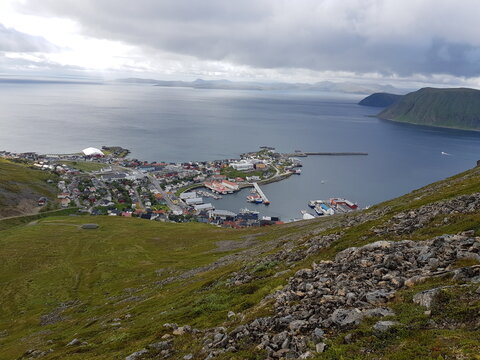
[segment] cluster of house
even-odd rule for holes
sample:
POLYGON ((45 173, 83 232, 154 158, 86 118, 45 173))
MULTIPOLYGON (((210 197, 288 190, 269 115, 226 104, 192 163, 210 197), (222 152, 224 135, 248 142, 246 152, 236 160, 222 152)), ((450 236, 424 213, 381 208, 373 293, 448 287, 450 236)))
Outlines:
MULTIPOLYGON (((36 169, 55 172, 59 175, 57 200, 62 208, 76 206, 94 215, 107 214, 113 216, 136 216, 151 220, 198 221, 233 227, 258 226, 277 223, 280 219, 258 218, 258 213, 241 211, 237 214, 230 211, 217 209, 210 203, 204 203, 203 198, 194 192, 185 192, 176 197, 175 193, 191 186, 204 186, 212 192, 204 195, 215 198, 238 191, 248 182, 255 182, 271 176, 271 170, 289 160, 271 149, 265 149, 258 152, 243 154, 240 159, 229 159, 200 162, 172 163, 158 162, 147 162, 115 156, 129 151, 121 148, 104 148, 105 152, 95 148, 86 148, 79 154, 50 154, 40 155, 34 152, 22 153, 0 152, 0 157, 31 162, 36 169), (101 170, 94 172, 81 171, 75 168, 75 163, 88 161, 108 165, 101 170), (153 185, 152 180, 158 183, 153 185)), ((38 205, 45 205, 49 199, 41 198, 38 205)))

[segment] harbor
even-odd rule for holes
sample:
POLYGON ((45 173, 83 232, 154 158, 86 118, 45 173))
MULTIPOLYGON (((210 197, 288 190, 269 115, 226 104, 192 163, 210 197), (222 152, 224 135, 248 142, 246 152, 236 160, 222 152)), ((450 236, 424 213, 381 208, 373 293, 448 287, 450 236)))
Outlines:
POLYGON ((310 200, 307 205, 314 210, 318 216, 329 216, 341 213, 347 213, 358 209, 358 204, 354 203, 349 200, 341 198, 331 198, 327 200, 310 200))
MULTIPOLYGON (((70 154, 3 153, 6 158, 19 159, 32 162, 33 167, 46 171, 54 171, 65 177, 58 185, 61 192, 58 199, 64 209, 74 205, 94 215, 135 216, 153 220, 182 222, 187 221, 207 222, 222 226, 239 227, 268 225, 299 220, 308 218, 352 211, 357 205, 349 200, 329 197, 339 193, 352 199, 352 193, 335 191, 331 187, 337 183, 339 178, 333 183, 329 179, 312 176, 315 167, 307 157, 298 158, 285 153, 279 153, 273 148, 263 148, 259 151, 241 154, 239 158, 200 162, 171 163, 161 162, 145 162, 117 155, 129 152, 119 147, 104 147, 100 149, 89 147, 78 153, 70 154), (310 201, 316 215, 301 211, 308 200, 303 200, 305 195, 312 199, 312 191, 307 190, 312 188, 319 198, 330 199, 310 201), (245 213, 258 213, 256 220, 245 219, 245 213), (307 175, 297 176, 302 174, 304 169, 307 175)), ((46 206, 46 199, 38 199, 39 206, 46 206)))
MULTIPOLYGON (((262 203, 265 205, 269 205, 270 203, 270 202, 264 193, 260 188, 257 182, 253 183, 253 186, 257 194, 257 195, 256 199, 260 198, 261 202, 256 202, 258 203, 262 203)), ((248 196, 247 199, 248 201, 248 196)))

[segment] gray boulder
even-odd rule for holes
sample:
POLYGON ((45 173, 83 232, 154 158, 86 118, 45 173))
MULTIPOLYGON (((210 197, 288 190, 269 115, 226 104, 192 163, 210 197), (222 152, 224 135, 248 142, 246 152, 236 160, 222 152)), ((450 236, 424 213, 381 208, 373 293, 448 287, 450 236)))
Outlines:
POLYGON ((358 325, 361 321, 363 317, 362 313, 359 309, 353 308, 355 309, 344 309, 340 308, 335 310, 331 316, 331 321, 341 327, 345 327, 349 326, 358 325))
POLYGON ((373 327, 376 331, 381 332, 385 332, 389 330, 393 327, 399 324, 398 322, 394 321, 378 321, 373 327))

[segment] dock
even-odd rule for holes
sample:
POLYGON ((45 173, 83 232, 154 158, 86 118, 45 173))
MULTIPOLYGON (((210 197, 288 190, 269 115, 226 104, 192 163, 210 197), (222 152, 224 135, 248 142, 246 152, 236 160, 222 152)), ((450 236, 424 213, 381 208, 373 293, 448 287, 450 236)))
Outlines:
POLYGON ((312 155, 331 156, 358 156, 356 155, 362 156, 366 156, 369 154, 365 152, 307 152, 304 154, 308 156, 312 155))
POLYGON ((366 152, 296 152, 292 154, 284 154, 285 156, 292 157, 304 157, 317 155, 322 156, 365 156, 370 155, 366 152))
POLYGON ((266 196, 260 188, 258 184, 255 182, 254 181, 253 185, 255 189, 262 199, 264 204, 268 205, 270 202, 266 196))

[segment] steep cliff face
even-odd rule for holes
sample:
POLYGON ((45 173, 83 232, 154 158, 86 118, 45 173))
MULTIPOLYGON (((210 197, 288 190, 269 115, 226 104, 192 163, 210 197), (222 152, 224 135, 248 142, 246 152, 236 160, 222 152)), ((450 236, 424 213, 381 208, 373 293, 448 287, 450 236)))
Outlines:
POLYGON ((441 89, 433 88, 424 88, 408 94, 404 96, 396 102, 381 112, 378 116, 383 119, 422 125, 444 127, 473 130, 480 130, 480 90, 464 88, 441 89))

